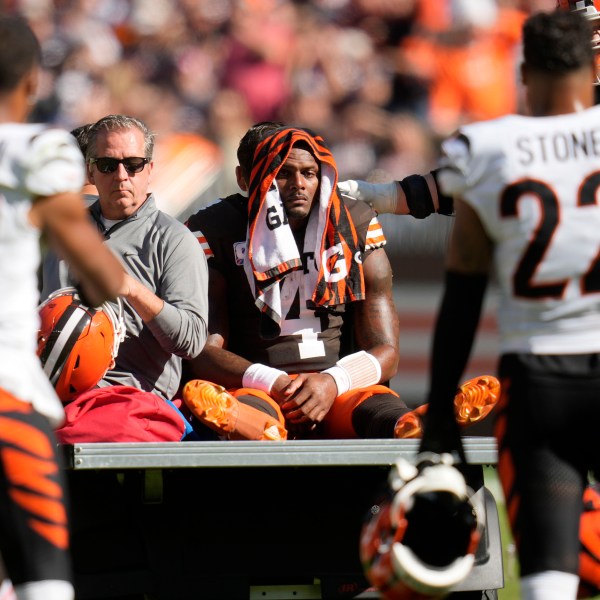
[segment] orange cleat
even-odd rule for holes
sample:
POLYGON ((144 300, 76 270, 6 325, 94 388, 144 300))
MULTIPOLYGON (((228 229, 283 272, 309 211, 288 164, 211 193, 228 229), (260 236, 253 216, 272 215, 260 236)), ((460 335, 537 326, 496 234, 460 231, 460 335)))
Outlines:
MULTIPOLYGON (((459 387, 454 399, 454 409, 457 422, 462 426, 474 424, 484 419, 493 409, 500 395, 500 383, 496 377, 486 375, 470 379, 459 387)), ((427 403, 400 417, 396 424, 393 436, 398 439, 404 439, 421 438, 423 430, 422 416, 427 412, 427 403)))
POLYGON ((420 406, 402 416, 396 423, 394 431, 394 438, 399 439, 408 439, 419 438, 422 436, 423 426, 422 418, 427 409, 427 403, 420 406))
POLYGON ((490 376, 480 376, 469 380, 460 386, 454 399, 454 405, 455 415, 458 423, 462 426, 473 424, 482 420, 490 413, 496 404, 500 396, 500 383, 497 378, 490 376))
POLYGON ((224 387, 205 380, 192 380, 187 383, 183 390, 183 400, 196 418, 206 425, 229 439, 236 440, 268 440, 279 441, 287 439, 287 432, 283 425, 278 420, 259 410, 241 402, 229 393, 224 387))

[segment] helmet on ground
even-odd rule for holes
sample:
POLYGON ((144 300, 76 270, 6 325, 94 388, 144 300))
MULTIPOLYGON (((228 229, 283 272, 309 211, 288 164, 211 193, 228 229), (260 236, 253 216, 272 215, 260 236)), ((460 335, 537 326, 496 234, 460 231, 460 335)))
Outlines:
POLYGON ((52 294, 39 306, 40 323, 37 352, 43 368, 63 403, 68 403, 77 395, 94 387, 109 369, 113 367, 119 346, 124 337, 124 327, 121 301, 118 298, 116 311, 108 302, 97 308, 86 306, 82 301, 75 288, 62 288, 52 294))
POLYGON ((580 521, 580 526, 579 583, 578 598, 587 598, 600 595, 600 484, 595 483, 587 486, 584 492, 583 499, 584 507, 580 521))
POLYGON ((373 507, 361 533, 360 558, 368 580, 378 589, 385 600, 417 600, 442 597, 466 578, 472 569, 483 526, 482 509, 472 500, 473 492, 468 487, 450 454, 423 453, 418 455, 416 465, 400 458, 390 473, 389 484, 385 499, 373 507))
POLYGON ((557 0, 557 8, 574 12, 578 12, 591 22, 592 30, 593 30, 591 43, 595 54, 596 72, 595 84, 600 86, 600 13, 594 0, 557 0))

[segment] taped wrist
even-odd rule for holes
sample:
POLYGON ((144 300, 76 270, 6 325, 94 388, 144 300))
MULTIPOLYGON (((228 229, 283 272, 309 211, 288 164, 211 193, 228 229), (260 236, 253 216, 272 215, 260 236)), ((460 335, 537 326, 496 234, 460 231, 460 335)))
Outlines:
POLYGON ((365 387, 379 383, 381 376, 381 367, 376 357, 364 351, 360 351, 349 355, 337 361, 335 366, 321 372, 326 373, 332 376, 336 384, 338 391, 338 396, 348 391, 365 387))
POLYGON ((437 212, 444 215, 450 216, 454 214, 454 204, 453 197, 443 194, 440 187, 438 180, 438 173, 440 169, 431 170, 431 174, 434 180, 437 189, 438 197, 438 204, 439 204, 437 212))
POLYGON ((372 195, 373 199, 371 203, 372 207, 379 213, 388 213, 393 214, 397 211, 398 193, 396 182, 389 182, 391 183, 372 184, 372 195))
POLYGON ((287 374, 284 371, 270 367, 260 363, 254 363, 247 368, 243 375, 242 382, 243 387, 257 389, 269 394, 274 384, 279 377, 279 376, 287 374))

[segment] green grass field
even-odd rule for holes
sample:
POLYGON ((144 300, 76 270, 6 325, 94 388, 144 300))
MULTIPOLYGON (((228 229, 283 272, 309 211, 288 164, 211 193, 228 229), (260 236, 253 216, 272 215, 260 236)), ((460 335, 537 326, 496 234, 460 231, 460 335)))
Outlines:
POLYGON ((495 497, 498 507, 503 550, 503 560, 505 583, 504 588, 498 591, 499 600, 520 600, 519 576, 518 561, 515 552, 512 538, 508 524, 504 501, 504 497, 497 476, 496 468, 491 467, 484 468, 485 484, 495 497))
MULTIPOLYGON (((518 559, 517 559, 508 523, 504 502, 503 494, 497 478, 496 470, 492 467, 485 467, 485 484, 495 497, 498 507, 501 532, 503 549, 503 559, 505 582, 504 588, 498 591, 499 600, 520 600, 519 575, 518 559)), ((592 600, 600 600, 600 596, 595 596, 592 600)))

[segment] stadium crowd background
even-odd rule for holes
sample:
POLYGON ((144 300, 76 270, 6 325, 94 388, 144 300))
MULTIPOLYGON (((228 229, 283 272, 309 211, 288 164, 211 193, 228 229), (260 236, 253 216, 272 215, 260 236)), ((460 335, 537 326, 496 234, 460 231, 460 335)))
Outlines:
POLYGON ((438 140, 464 122, 494 117, 521 109, 518 78, 520 24, 529 12, 553 9, 554 0, 154 0, 0 0, 3 10, 23 13, 41 38, 45 66, 34 120, 55 123, 69 129, 111 113, 127 113, 145 120, 162 141, 179 132, 192 132, 213 144, 219 153, 217 184, 209 193, 226 194, 236 190, 233 174, 237 143, 247 127, 258 120, 277 119, 314 128, 329 142, 338 162, 340 177, 387 181, 430 169, 435 163, 438 140))

